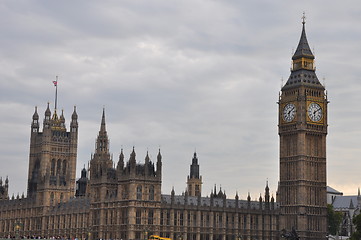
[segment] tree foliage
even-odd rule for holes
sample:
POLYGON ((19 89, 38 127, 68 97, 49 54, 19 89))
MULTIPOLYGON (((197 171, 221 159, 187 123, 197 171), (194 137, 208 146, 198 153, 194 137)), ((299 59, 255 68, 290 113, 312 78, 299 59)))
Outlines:
POLYGON ((341 212, 335 212, 332 205, 328 203, 327 208, 328 226, 328 233, 332 235, 336 235, 339 231, 340 229, 340 225, 343 217, 341 212))
POLYGON ((361 214, 359 214, 353 217, 353 223, 355 226, 356 230, 352 235, 350 239, 355 240, 360 240, 361 238, 361 214))

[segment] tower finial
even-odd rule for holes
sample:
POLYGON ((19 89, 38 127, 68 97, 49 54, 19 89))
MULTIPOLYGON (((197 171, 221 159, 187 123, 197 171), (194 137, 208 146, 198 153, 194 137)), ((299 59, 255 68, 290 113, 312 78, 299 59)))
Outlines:
POLYGON ((305 11, 303 12, 302 21, 303 26, 305 23, 306 16, 305 15, 305 11))

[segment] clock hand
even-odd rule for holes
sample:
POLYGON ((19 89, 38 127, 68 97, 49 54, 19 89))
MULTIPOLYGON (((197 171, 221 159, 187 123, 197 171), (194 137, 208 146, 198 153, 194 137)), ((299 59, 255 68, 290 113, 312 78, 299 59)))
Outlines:
POLYGON ((289 110, 288 114, 289 114, 296 108, 294 107, 290 110, 289 110))
POLYGON ((321 110, 321 108, 314 110, 313 114, 315 115, 317 112, 321 110))

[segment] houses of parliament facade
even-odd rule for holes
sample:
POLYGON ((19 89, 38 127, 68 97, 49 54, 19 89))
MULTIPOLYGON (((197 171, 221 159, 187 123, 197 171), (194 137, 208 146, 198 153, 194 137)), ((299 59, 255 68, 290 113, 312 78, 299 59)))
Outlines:
POLYGON ((250 196, 242 201, 237 195, 229 199, 222 190, 215 189, 205 198, 202 193, 202 180, 196 152, 192 158, 185 192, 181 195, 176 195, 174 189, 168 194, 162 194, 162 155, 160 149, 155 160, 150 158, 147 152, 143 162, 139 163, 134 147, 130 154, 120 153, 118 161, 113 163, 109 149, 109 140, 107 135, 105 113, 103 109, 99 133, 97 137, 95 151, 92 155, 88 169, 81 169, 81 177, 76 181, 76 171, 78 132, 78 117, 75 107, 71 117, 70 128, 66 128, 64 113, 58 113, 56 107, 52 113, 48 104, 41 126, 36 107, 32 118, 31 129, 27 195, 8 198, 9 179, 0 180, 0 238, 18 235, 25 236, 60 237, 88 239, 144 239, 153 234, 174 239, 197 240, 279 239, 295 233, 299 239, 326 239, 327 230, 326 209, 326 146, 327 124, 327 98, 324 87, 319 81, 315 73, 314 58, 307 41, 304 20, 301 37, 297 48, 292 58, 293 63, 290 76, 281 90, 278 104, 279 108, 280 176, 276 199, 270 193, 268 185, 258 201, 252 201, 250 196))

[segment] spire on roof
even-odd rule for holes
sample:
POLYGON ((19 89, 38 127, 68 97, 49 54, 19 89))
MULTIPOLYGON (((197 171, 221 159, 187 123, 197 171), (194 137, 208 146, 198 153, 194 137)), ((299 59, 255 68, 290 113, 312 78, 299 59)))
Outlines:
POLYGON ((31 126, 32 128, 32 132, 38 132, 39 128, 39 116, 37 112, 37 107, 35 107, 35 111, 32 118, 32 122, 31 126))
POLYGON ((303 18, 302 25, 303 23, 302 31, 299 43, 295 52, 292 58, 294 60, 303 57, 314 59, 314 56, 309 46, 306 35, 305 28, 305 13, 303 13, 303 15, 302 20, 303 18))
POLYGON ((106 132, 106 128, 105 117, 105 109, 103 106, 102 118, 101 122, 101 126, 100 131, 102 132, 106 132))
POLYGON ((291 74, 286 83, 283 87, 282 91, 289 88, 298 87, 302 85, 305 85, 322 89, 325 89, 319 81, 315 72, 315 67, 314 58, 315 58, 309 46, 306 35, 305 26, 305 15, 303 15, 302 19, 302 30, 300 39, 296 50, 292 58, 292 63, 291 74))
POLYGON ((64 114, 64 110, 63 108, 61 114, 60 119, 65 120, 64 114))
POLYGON ((159 150, 157 157, 156 174, 159 177, 161 177, 162 173, 162 156, 160 151, 160 147, 159 150))
POLYGON ((120 171, 121 170, 123 170, 124 166, 124 159, 123 148, 121 148, 121 151, 119 156, 119 160, 117 165, 117 169, 120 171))
POLYGON ((159 151, 157 157, 157 161, 160 162, 161 162, 162 158, 161 152, 159 147, 159 151))
POLYGON ((147 163, 149 163, 150 160, 148 150, 146 154, 145 161, 147 163))
POLYGON ((133 149, 130 155, 129 163, 130 163, 131 168, 135 168, 136 164, 136 157, 135 148, 133 145, 133 149))
POLYGON ((96 152, 99 153, 104 153, 109 154, 109 141, 108 136, 106 131, 105 114, 105 109, 103 108, 101 124, 100 130, 97 138, 96 145, 96 152))
POLYGON ((189 177, 192 178, 199 179, 200 177, 199 171, 199 167, 198 160, 196 152, 194 152, 194 157, 193 155, 192 163, 190 167, 190 173, 189 177))
POLYGON ((49 105, 49 101, 47 104, 47 108, 45 112, 45 117, 50 117, 47 119, 50 119, 51 113, 49 105))
POLYGON ((85 163, 84 166, 81 172, 81 178, 86 178, 87 172, 86 168, 85 167, 85 163))
POLYGON ((267 179, 266 184, 265 191, 269 193, 269 190, 268 181, 267 179))
POLYGON ((121 161, 125 161, 124 160, 123 147, 122 149, 121 147, 121 152, 119 156, 119 160, 121 161))
POLYGON ((76 106, 74 106, 74 109, 72 115, 72 120, 77 120, 78 116, 76 110, 76 106))
POLYGON ((77 132, 78 125, 77 118, 78 120, 78 116, 76 110, 76 106, 74 106, 74 109, 71 117, 72 119, 70 125, 71 129, 72 127, 72 132, 77 132))
POLYGON ((61 127, 64 128, 65 126, 65 122, 64 111, 63 108, 59 119, 61 124, 61 127))
POLYGON ((192 164, 193 163, 197 164, 198 160, 196 151, 195 150, 194 155, 192 160, 192 164))
POLYGON ((37 106, 35 106, 35 111, 33 115, 33 120, 39 120, 39 116, 37 112, 37 106))

